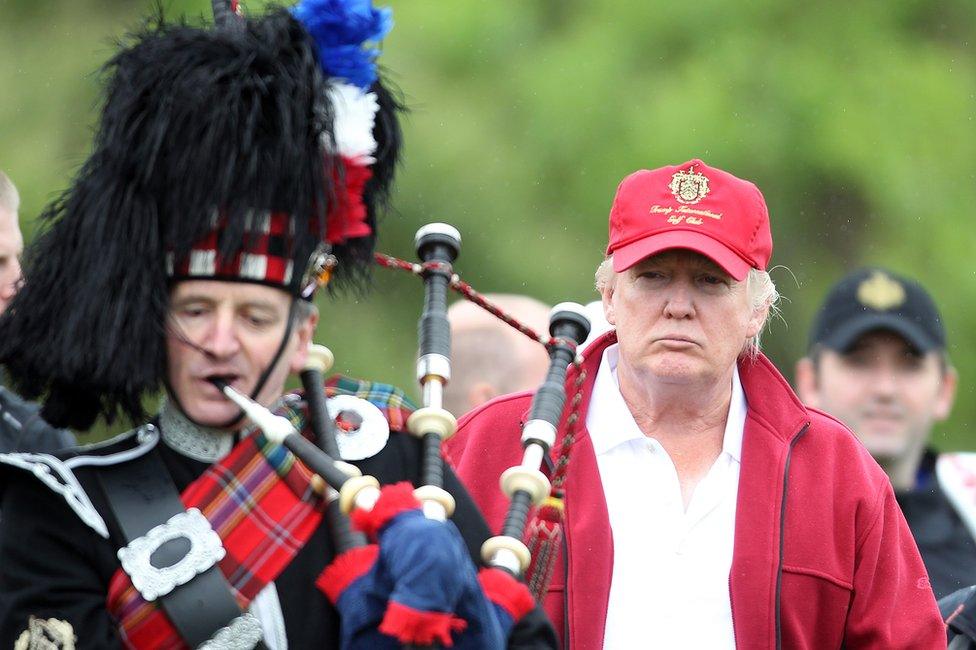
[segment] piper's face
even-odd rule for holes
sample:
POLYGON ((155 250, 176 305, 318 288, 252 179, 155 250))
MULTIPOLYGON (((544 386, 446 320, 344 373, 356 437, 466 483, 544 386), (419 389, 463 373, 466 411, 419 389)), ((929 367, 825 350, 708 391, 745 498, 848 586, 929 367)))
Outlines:
MULTIPOLYGON (((191 280, 177 283, 171 291, 169 326, 167 330, 168 385, 185 412, 193 421, 206 426, 221 426, 239 414, 238 407, 226 399, 210 380, 219 377, 243 394, 251 395, 261 376, 272 363, 286 330, 292 298, 282 290, 250 283, 206 280, 191 280)), ((283 352, 256 399, 265 407, 281 396, 288 373, 301 371, 317 318, 313 316, 294 327, 283 352)))
POLYGON ((607 320, 616 327, 620 353, 621 380, 645 385, 648 381, 687 384, 727 380, 747 340, 759 332, 764 321, 766 309, 752 309, 745 282, 738 282, 707 257, 685 250, 670 250, 643 260, 615 277, 602 293, 607 320))
POLYGON ((807 363, 808 371, 798 371, 797 379, 798 391, 804 401, 833 415, 849 426, 873 456, 881 463, 888 464, 917 453, 926 444, 935 422, 943 420, 949 415, 955 391, 955 372, 945 367, 939 352, 920 353, 899 335, 888 331, 874 331, 862 336, 844 353, 828 349, 822 350, 815 368, 807 363))
POLYGON ((16 213, 0 207, 0 314, 4 311, 18 290, 22 278, 20 260, 23 250, 23 238, 19 227, 16 213))

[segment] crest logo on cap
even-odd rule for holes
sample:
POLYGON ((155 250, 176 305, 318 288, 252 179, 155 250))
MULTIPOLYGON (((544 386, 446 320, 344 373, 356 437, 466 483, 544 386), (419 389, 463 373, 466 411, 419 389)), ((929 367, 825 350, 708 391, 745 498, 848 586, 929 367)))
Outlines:
POLYGON ((906 301, 906 294, 902 285, 881 271, 875 271, 869 278, 861 282, 857 291, 857 299, 861 304, 874 310, 883 311, 901 306, 906 301))
POLYGON ((668 187, 679 202, 685 204, 696 204, 708 194, 709 190, 709 181, 703 174, 694 171, 694 167, 690 167, 688 171, 679 171, 674 174, 668 187))

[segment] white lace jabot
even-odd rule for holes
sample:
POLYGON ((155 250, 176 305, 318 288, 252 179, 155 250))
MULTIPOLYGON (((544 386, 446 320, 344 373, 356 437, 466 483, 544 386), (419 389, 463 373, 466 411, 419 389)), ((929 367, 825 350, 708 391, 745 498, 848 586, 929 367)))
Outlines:
POLYGON ((233 449, 235 438, 233 433, 225 430, 203 427, 193 423, 176 407, 167 400, 163 404, 159 414, 159 420, 162 440, 172 449, 188 457, 201 461, 211 463, 222 459, 233 449))

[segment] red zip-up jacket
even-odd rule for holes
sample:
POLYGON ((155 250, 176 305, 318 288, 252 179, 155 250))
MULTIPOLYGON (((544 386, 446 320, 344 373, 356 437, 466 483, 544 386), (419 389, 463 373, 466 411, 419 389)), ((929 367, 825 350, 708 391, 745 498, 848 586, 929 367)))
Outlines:
MULTIPOLYGON (((750 649, 901 648, 946 648, 946 635, 922 561, 886 475, 846 427, 827 415, 804 406, 775 367, 761 354, 757 360, 739 360, 739 373, 748 406, 742 450, 730 584, 733 623, 737 647, 750 649)), ((594 650, 602 648, 613 561, 612 535, 595 452, 582 418, 565 485, 564 554, 559 560, 544 605, 567 649, 594 650)), ((520 425, 527 415, 532 394, 522 393, 498 398, 462 418, 456 435, 447 443, 446 454, 495 531, 500 530, 508 503, 497 484, 502 471, 521 462, 520 425)), ((582 410, 585 415, 603 350, 617 340, 612 331, 586 349, 582 410)), ((570 393, 578 372, 571 368, 566 384, 570 393)), ((694 647, 694 630, 689 630, 689 647, 694 647)))

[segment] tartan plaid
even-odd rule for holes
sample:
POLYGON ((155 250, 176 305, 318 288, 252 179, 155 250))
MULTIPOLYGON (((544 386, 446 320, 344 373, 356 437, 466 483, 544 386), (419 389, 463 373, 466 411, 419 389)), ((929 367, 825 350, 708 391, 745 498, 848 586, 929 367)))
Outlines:
POLYGON ((221 218, 214 216, 213 228, 195 243, 187 256, 180 260, 174 260, 172 252, 167 255, 168 276, 172 279, 212 278, 249 281, 284 286, 291 284, 294 269, 292 259, 293 221, 287 213, 265 211, 252 214, 247 221, 243 249, 231 258, 221 258, 219 254, 219 234, 226 225, 221 218))
POLYGON ((325 382, 326 388, 326 394, 330 397, 337 395, 351 395, 365 400, 377 406, 389 422, 391 431, 406 431, 406 421, 417 407, 413 403, 402 390, 392 385, 356 379, 340 375, 334 375, 325 382))
MULTIPOLYGON (((270 444, 259 430, 240 441, 226 458, 212 465, 182 493, 181 498, 185 506, 199 508, 221 538, 227 553, 219 565, 242 609, 246 609, 256 594, 285 569, 319 525, 327 502, 310 488, 312 473, 282 446, 270 444)), ((156 603, 145 602, 121 567, 111 579, 107 599, 107 608, 117 622, 121 638, 127 648, 180 649, 187 647, 156 603)), ((326 395, 332 396, 340 394, 353 395, 371 402, 385 414, 392 430, 403 430, 414 407, 404 393, 393 386, 336 376, 327 380, 326 395)), ((306 436, 305 402, 284 402, 276 412, 285 416, 306 436)))

